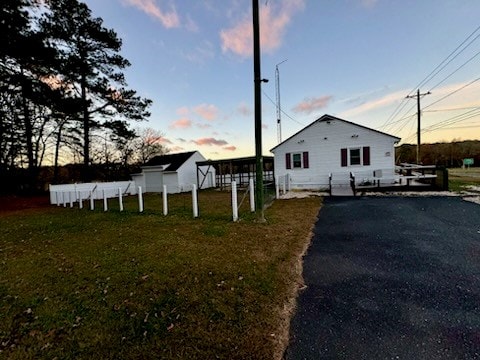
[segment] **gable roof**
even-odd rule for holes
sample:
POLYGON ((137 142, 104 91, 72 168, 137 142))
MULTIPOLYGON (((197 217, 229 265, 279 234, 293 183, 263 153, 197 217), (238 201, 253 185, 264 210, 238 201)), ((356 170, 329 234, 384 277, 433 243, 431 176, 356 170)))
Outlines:
POLYGON ((342 119, 335 117, 331 115, 325 114, 305 127, 294 134, 271 149, 270 150, 271 152, 278 147, 283 144, 287 142, 292 138, 298 134, 304 131, 318 122, 325 122, 333 120, 340 121, 374 132, 390 137, 396 139, 396 141, 400 141, 401 139, 400 138, 380 131, 361 125, 342 119))
POLYGON ((197 151, 193 151, 189 152, 179 153, 157 156, 148 161, 145 166, 149 166, 170 165, 163 171, 176 171, 197 151))

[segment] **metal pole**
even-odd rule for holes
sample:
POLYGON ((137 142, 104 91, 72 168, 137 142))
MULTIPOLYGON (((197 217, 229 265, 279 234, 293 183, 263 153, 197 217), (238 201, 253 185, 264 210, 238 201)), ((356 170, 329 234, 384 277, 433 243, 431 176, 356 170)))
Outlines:
POLYGON ((264 213, 263 174, 262 138, 262 127, 261 104, 261 82, 260 45, 259 3, 258 0, 252 0, 253 30, 254 83, 255 118, 255 142, 256 164, 256 201, 257 221, 261 222, 265 222, 264 213))
POLYGON ((286 59, 276 65, 275 75, 276 95, 276 99, 277 127, 277 139, 278 143, 281 143, 282 139, 281 128, 281 111, 280 90, 280 82, 279 65, 280 65, 288 60, 286 59))

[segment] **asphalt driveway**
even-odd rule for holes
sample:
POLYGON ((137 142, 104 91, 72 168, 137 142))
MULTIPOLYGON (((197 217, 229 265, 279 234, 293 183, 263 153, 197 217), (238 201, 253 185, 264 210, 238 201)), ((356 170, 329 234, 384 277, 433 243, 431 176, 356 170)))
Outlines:
POLYGON ((285 355, 285 359, 480 359, 480 205, 463 201, 459 198, 436 197, 424 198, 369 198, 326 198, 316 226, 313 242, 304 260, 304 276, 307 287, 300 295, 297 312, 292 321, 290 344, 285 355))

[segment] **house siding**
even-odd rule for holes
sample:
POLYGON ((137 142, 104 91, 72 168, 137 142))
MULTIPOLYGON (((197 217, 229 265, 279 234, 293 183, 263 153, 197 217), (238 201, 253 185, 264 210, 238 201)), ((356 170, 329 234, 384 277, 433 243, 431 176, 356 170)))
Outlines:
POLYGON ((384 174, 393 174, 395 165, 394 152, 394 144, 398 139, 382 133, 338 119, 317 121, 273 149, 275 169, 277 180, 288 174, 293 188, 324 189, 328 187, 330 173, 347 175, 351 172, 362 174, 373 174, 374 170, 382 169, 384 174), (297 168, 287 169, 285 165, 286 153, 303 153, 308 152, 308 168, 297 168), (362 156, 361 165, 350 165, 347 160, 346 166, 342 166, 342 149, 350 149, 359 148, 362 156), (368 155, 364 149, 368 147, 368 155))

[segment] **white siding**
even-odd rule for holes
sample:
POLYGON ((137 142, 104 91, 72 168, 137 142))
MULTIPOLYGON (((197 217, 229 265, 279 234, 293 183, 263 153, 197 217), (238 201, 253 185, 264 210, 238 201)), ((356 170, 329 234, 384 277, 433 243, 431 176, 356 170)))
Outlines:
POLYGON ((145 186, 146 192, 162 192, 163 186, 163 171, 160 169, 143 169, 143 171, 145 182, 145 186))
POLYGON ((206 160, 197 150, 187 161, 183 163, 181 167, 177 170, 178 176, 178 183, 180 187, 191 189, 192 184, 196 184, 198 187, 197 180, 197 169, 196 162, 204 161, 206 160))
POLYGON ((272 151, 275 155, 274 160, 275 172, 277 179, 289 174, 293 188, 303 188, 320 189, 328 187, 328 177, 330 173, 340 176, 347 176, 351 172, 362 174, 362 176, 373 176, 373 171, 381 169, 384 175, 394 172, 394 145, 396 138, 345 121, 332 119, 327 121, 317 121, 278 146, 272 151), (370 165, 357 165, 341 167, 341 148, 362 148, 370 146, 370 165), (285 153, 296 153, 309 152, 309 169, 298 168, 286 169, 285 153))

